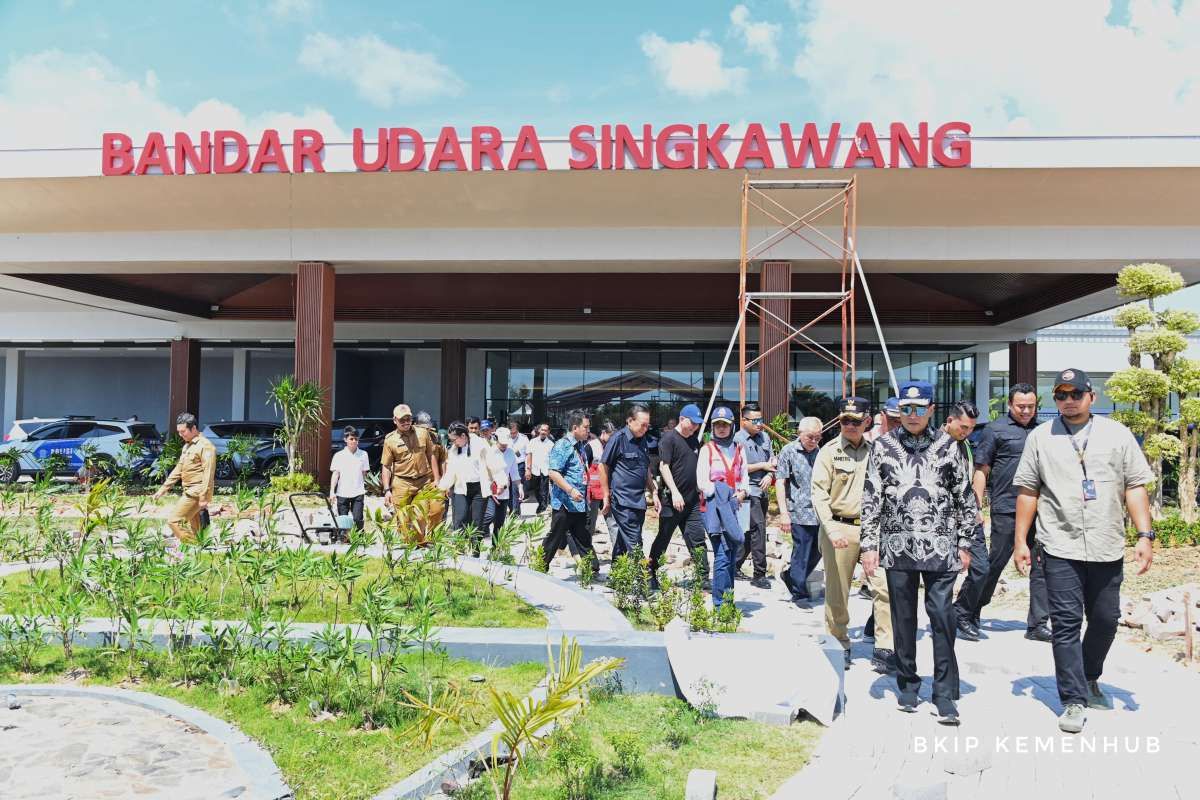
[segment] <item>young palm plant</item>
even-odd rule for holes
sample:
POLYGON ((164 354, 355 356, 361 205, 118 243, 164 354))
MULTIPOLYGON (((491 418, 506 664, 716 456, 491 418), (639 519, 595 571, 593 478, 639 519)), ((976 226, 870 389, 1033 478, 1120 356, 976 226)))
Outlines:
POLYGON ((286 450, 289 476, 293 475, 302 467, 297 449, 301 436, 320 423, 324 412, 325 397, 322 388, 313 381, 299 383, 294 376, 288 375, 279 377, 269 388, 268 400, 282 416, 282 425, 279 435, 280 443, 286 450))

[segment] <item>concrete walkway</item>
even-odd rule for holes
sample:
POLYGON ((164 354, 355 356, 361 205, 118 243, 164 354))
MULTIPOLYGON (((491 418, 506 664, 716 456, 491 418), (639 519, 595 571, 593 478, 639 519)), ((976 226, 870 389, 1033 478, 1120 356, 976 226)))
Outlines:
MULTIPOLYGON (((963 696, 959 704, 963 724, 956 729, 939 726, 930 713, 931 644, 927 631, 918 631, 918 667, 925 679, 917 714, 905 714, 896 709, 897 691, 894 677, 877 675, 868 664, 873 643, 861 640, 861 626, 869 616, 869 601, 853 596, 851 606, 854 665, 846 676, 847 713, 825 732, 810 763, 778 790, 774 800, 820 797, 826 800, 893 798, 938 798, 972 800, 1054 797, 1073 798, 1195 798, 1200 749, 1200 678, 1160 657, 1145 654, 1119 642, 1113 645, 1101 684, 1114 701, 1114 711, 1091 711, 1084 733, 1073 737, 1058 732, 1056 716, 1060 711, 1049 644, 1024 640, 1024 622, 1013 612, 985 613, 984 641, 956 643, 963 696)), ((745 627, 778 626, 798 634, 822 628, 823 606, 811 612, 790 609, 766 592, 738 583, 739 603, 750 611, 745 627)))
POLYGON ((240 798, 244 800, 281 800, 292 796, 266 752, 234 728, 202 712, 154 695, 106 688, 36 685, 0 687, 4 697, 12 692, 17 701, 0 708, 0 798, 159 798, 163 800, 207 800, 211 798, 240 798))

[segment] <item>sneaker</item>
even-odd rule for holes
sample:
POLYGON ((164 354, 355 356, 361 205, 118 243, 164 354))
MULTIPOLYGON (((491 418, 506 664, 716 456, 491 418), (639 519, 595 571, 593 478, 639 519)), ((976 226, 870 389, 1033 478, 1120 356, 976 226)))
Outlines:
POLYGON ((872 654, 871 665, 874 671, 881 674, 888 674, 895 671, 895 656, 893 650, 883 649, 875 649, 872 654))
POLYGON ((851 652, 848 648, 844 652, 844 661, 845 669, 848 670, 851 668, 852 662, 852 657, 851 652))
POLYGON ((936 708, 932 715, 936 716, 939 724, 950 726, 958 726, 960 723, 960 718, 955 703, 951 700, 947 698, 939 698, 934 700, 936 708))
POLYGON ((1087 682, 1089 695, 1087 704, 1088 708, 1096 710, 1112 710, 1113 706, 1112 700, 1103 691, 1100 687, 1098 681, 1092 680, 1087 682))
POLYGON ((812 602, 809 598, 803 597, 795 597, 793 596, 790 601, 798 608, 802 610, 810 611, 814 608, 812 602))
POLYGON ((648 585, 648 592, 659 592, 661 587, 657 574, 657 570, 650 573, 648 585))
POLYGON ((901 692, 899 696, 898 705, 898 709, 906 713, 915 713, 919 702, 919 698, 916 692, 901 692))
POLYGON ((1024 637, 1029 640, 1044 642, 1052 642, 1052 635, 1048 626, 1044 625, 1040 625, 1035 628, 1027 629, 1024 637))
POLYGON ((770 581, 765 577, 759 577, 757 578, 753 578, 750 582, 750 586, 761 589, 768 590, 772 588, 770 581))
POLYGON ((980 632, 968 619, 959 619, 957 625, 957 638, 972 642, 979 641, 980 637, 980 632))
POLYGON ((1081 733, 1086 722, 1086 712, 1085 707, 1081 704, 1068 704, 1059 718, 1059 727, 1061 731, 1068 733, 1081 733))
POLYGON ((862 583, 858 591, 858 594, 861 598, 868 599, 868 600, 873 599, 873 594, 868 584, 866 583, 862 583))

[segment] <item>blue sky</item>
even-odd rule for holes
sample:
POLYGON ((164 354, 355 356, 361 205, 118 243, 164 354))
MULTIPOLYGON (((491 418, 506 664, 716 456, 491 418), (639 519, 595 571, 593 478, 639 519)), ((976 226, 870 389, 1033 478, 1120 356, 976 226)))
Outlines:
POLYGON ((1015 0, 1002 4, 971 3, 926 10, 888 0, 748 0, 737 2, 612 2, 596 5, 508 2, 417 3, 319 0, 263 0, 168 3, 0 0, 0 146, 93 145, 101 128, 129 130, 242 123, 242 127, 312 121, 345 132, 357 127, 408 125, 426 131, 446 125, 497 124, 507 133, 532 122, 543 136, 564 134, 578 122, 720 122, 969 120, 977 133, 1187 133, 1200 131, 1200 0, 1015 0))

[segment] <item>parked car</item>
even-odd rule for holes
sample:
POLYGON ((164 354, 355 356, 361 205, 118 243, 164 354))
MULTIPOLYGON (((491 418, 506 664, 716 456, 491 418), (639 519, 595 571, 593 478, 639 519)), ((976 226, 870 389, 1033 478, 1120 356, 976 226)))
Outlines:
MULTIPOLYGON (((372 471, 380 469, 381 463, 383 441, 394 428, 394 421, 389 418, 376 418, 355 417, 334 419, 331 426, 331 456, 344 446, 343 431, 346 426, 353 426, 359 431, 359 445, 367 454, 372 471)), ((266 476, 287 474, 287 457, 286 448, 276 443, 261 448, 256 453, 256 470, 266 476)))
MULTIPOLYGON (((5 442, 21 441, 27 438, 30 432, 51 422, 60 422, 66 420, 70 417, 55 417, 22 419, 16 420, 4 437, 5 442)), ((70 419, 93 419, 95 417, 77 416, 70 419)))
MULTIPOLYGON (((265 421, 221 421, 205 424, 201 432, 214 445, 218 457, 216 478, 223 480, 231 480, 236 477, 242 467, 241 457, 236 456, 232 459, 224 458, 231 440, 236 436, 247 436, 252 438, 259 449, 275 445, 278 441, 277 437, 281 427, 280 423, 265 421)), ((251 471, 257 471, 258 459, 256 458, 251 471)))
POLYGON ((137 471, 148 470, 161 450, 163 438, 151 423, 79 418, 63 418, 45 423, 28 431, 24 438, 0 444, 0 454, 16 451, 19 457, 0 459, 0 483, 12 483, 22 475, 38 476, 45 471, 44 462, 54 454, 65 455, 65 466, 55 471, 57 475, 75 475, 83 465, 84 449, 90 445, 95 447, 94 462, 101 473, 112 472, 119 466, 132 468, 137 471), (142 453, 131 460, 125 447, 135 440, 142 444, 142 453))

